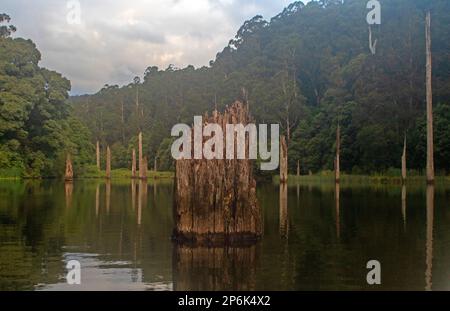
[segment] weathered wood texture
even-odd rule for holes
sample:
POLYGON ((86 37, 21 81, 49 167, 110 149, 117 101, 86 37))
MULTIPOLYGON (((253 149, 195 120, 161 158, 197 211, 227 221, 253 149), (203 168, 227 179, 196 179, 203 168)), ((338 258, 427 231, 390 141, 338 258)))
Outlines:
POLYGON ((428 183, 433 183, 435 178, 434 165, 434 155, 433 132, 433 123, 432 88, 432 64, 431 41, 431 16, 429 11, 426 15, 425 31, 426 35, 426 91, 427 113, 427 164, 426 168, 427 180, 428 183))
POLYGON ((142 132, 140 132, 138 136, 138 156, 139 174, 139 178, 143 178, 143 171, 144 173, 143 166, 144 166, 143 161, 143 155, 142 138, 142 132))
POLYGON ((340 143, 341 145, 340 136, 340 125, 338 124, 336 132, 336 149, 335 168, 335 182, 338 183, 340 182, 340 143))
POLYGON ((136 172, 136 152, 134 148, 132 150, 132 163, 131 176, 132 178, 136 178, 137 177, 136 172))
POLYGON ((111 178, 111 153, 110 148, 111 147, 107 146, 106 157, 106 178, 109 179, 111 178))
POLYGON ((280 141, 280 182, 282 183, 286 183, 288 179, 288 150, 285 136, 281 136, 280 141))
POLYGON ((407 173, 406 156, 406 137, 405 135, 404 141, 403 152, 401 160, 402 174, 402 182, 404 183, 406 181, 407 177, 407 173))
POLYGON ((96 164, 99 171, 101 169, 100 156, 100 144, 98 140, 96 143, 96 164))
MULTIPOLYGON (((182 159, 176 161, 174 212, 175 227, 174 232, 174 238, 179 241, 210 242, 232 242, 242 240, 255 240, 262 235, 262 226, 261 212, 256 195, 256 182, 253 177, 252 166, 252 161, 247 159, 237 161, 236 154, 234 159, 226 160, 214 159, 210 160, 182 159)), ((207 114, 204 119, 204 124, 215 123, 222 127, 224 140, 226 135, 226 124, 240 124, 246 125, 251 119, 245 106, 237 101, 222 114, 215 112, 210 118, 207 114)), ((248 151, 248 139, 246 139, 246 150, 248 151)))
POLYGON ((66 158, 65 173, 65 180, 68 181, 72 181, 74 176, 72 162, 71 163, 71 158, 70 154, 67 154, 66 158))
POLYGON ((255 290, 256 286, 256 272, 258 264, 257 248, 255 245, 243 247, 192 247, 185 245, 175 245, 173 252, 173 270, 174 290, 179 291, 196 291, 211 290, 215 291, 232 290, 242 290, 246 291, 255 290))

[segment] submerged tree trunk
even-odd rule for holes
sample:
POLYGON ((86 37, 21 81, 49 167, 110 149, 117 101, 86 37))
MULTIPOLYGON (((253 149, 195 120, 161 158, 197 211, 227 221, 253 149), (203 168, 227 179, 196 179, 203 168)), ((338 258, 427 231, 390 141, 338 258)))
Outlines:
POLYGON ((134 147, 132 150, 132 163, 131 176, 133 179, 137 177, 136 174, 136 153, 134 147))
POLYGON ((403 152, 401 160, 402 164, 402 182, 404 183, 406 181, 407 175, 406 156, 406 134, 404 140, 403 152))
POLYGON ((338 183, 340 182, 340 126, 338 123, 336 134, 336 149, 335 168, 335 182, 338 183))
POLYGON ((65 180, 68 181, 72 181, 73 179, 74 174, 73 173, 73 168, 71 160, 71 158, 70 154, 67 154, 66 158, 65 173, 65 180))
POLYGON ((98 170, 101 170, 100 157, 100 144, 98 140, 97 139, 96 146, 96 163, 98 170))
POLYGON ((109 179, 111 178, 111 153, 110 148, 111 147, 107 146, 106 163, 106 178, 109 179))
POLYGON ((288 156, 287 151, 288 153, 287 147, 286 140, 285 136, 281 136, 280 143, 280 183, 286 183, 288 179, 288 156))
POLYGON ((433 133, 433 119, 432 96, 432 65, 431 42, 431 19, 430 12, 427 12, 426 19, 426 60, 426 88, 427 110, 427 164, 426 168, 427 180, 428 183, 433 183, 435 178, 434 167, 434 156, 433 133))
MULTIPOLYGON (((249 159, 237 160, 235 154, 232 160, 214 159, 210 160, 202 159, 182 159, 176 161, 174 212, 175 225, 174 238, 179 241, 215 243, 232 242, 255 240, 262 235, 262 227, 261 212, 256 195, 256 182, 253 176, 252 163, 249 159)), ((224 146, 225 148, 226 124, 248 124, 251 120, 246 107, 240 102, 236 102, 222 114, 215 112, 210 118, 207 114, 203 119, 204 123, 214 123, 219 125, 223 131, 224 146)), ((249 142, 247 138, 244 146, 248 151, 249 142)), ((233 134, 236 140, 236 133, 233 134)))
POLYGON ((139 178, 143 178, 143 155, 142 138, 142 132, 140 132, 138 136, 138 156, 139 174, 139 178))

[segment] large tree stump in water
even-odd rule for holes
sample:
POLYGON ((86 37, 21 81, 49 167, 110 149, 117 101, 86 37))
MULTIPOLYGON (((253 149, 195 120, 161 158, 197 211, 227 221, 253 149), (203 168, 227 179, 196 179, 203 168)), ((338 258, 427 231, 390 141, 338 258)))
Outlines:
MULTIPOLYGON (((248 150, 249 140, 247 136, 245 143, 246 159, 238 159, 234 153, 234 159, 182 159, 176 161, 174 212, 175 225, 174 238, 179 241, 216 243, 255 240, 261 236, 262 230, 261 211, 256 196, 256 184, 252 170, 252 163, 248 158, 248 150)), ((203 118, 204 126, 209 123, 216 123, 223 129, 224 149, 226 145, 226 124, 238 124, 247 125, 251 120, 246 107, 241 102, 236 102, 222 114, 215 111, 211 117, 207 115, 203 118)), ((235 135, 235 151, 236 149, 236 133, 235 135)), ((223 155, 227 155, 225 149, 223 155)), ((204 137, 202 147, 205 142, 204 137)))

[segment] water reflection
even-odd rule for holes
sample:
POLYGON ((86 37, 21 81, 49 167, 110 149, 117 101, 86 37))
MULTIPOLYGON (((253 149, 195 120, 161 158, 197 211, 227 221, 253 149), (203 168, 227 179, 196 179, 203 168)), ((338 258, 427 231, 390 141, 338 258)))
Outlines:
POLYGON ((336 217, 335 221, 336 225, 336 234, 338 239, 340 239, 340 197, 340 183, 335 183, 335 205, 336 217))
POLYGON ((65 194, 66 208, 70 208, 72 203, 73 186, 73 182, 71 181, 65 181, 64 185, 65 189, 65 194))
POLYGON ((171 181, 111 181, 109 188, 104 180, 92 181, 75 180, 70 186, 62 181, 0 181, 0 290, 66 289, 73 290, 65 282, 65 263, 72 259, 79 260, 83 268, 81 289, 163 290, 178 289, 335 290, 372 290, 365 281, 367 258, 379 258, 386 267, 382 283, 377 289, 388 290, 450 290, 450 210, 448 206, 450 188, 408 185, 406 218, 406 190, 400 186, 349 186, 342 182, 338 188, 333 182, 321 184, 307 184, 297 183, 283 187, 272 184, 258 184, 257 194, 264 214, 264 235, 262 241, 252 247, 204 248, 177 248, 170 239, 173 228, 172 210, 173 202, 171 181), (407 218, 408 234, 404 230, 407 218), (398 211, 402 200, 402 212, 398 211))
POLYGON ((288 209, 288 187, 286 183, 280 183, 279 190, 279 222, 280 220, 279 228, 280 234, 282 237, 287 239, 289 234, 289 230, 288 209))
POLYGON ((402 188, 401 195, 402 209, 401 209, 403 221, 404 229, 405 232, 406 230, 406 206, 407 208, 406 202, 406 198, 407 194, 406 189, 406 185, 404 184, 403 183, 402 188))
POLYGON ((256 273, 258 265, 257 260, 257 245, 237 247, 193 247, 185 245, 179 245, 175 243, 173 253, 173 281, 174 290, 181 291, 207 291, 212 290, 216 291, 233 290, 251 291, 256 289, 256 273))
POLYGON ((425 281, 426 285, 425 290, 430 291, 432 290, 432 273, 433 251, 433 235, 434 213, 434 203, 435 189, 433 185, 428 185, 426 192, 426 264, 425 281))

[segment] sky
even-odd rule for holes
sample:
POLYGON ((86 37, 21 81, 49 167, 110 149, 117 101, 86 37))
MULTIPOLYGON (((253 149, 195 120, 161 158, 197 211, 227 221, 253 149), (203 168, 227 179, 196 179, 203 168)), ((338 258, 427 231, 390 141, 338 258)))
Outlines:
POLYGON ((59 0, 1 0, 1 11, 10 15, 12 22, 18 29, 14 36, 32 39, 36 44, 42 55, 41 66, 60 72, 72 82, 72 95, 98 92, 105 84, 122 85, 130 83, 136 75, 141 77, 148 66, 157 66, 164 70, 170 63, 180 68, 190 65, 197 67, 207 66, 235 35, 240 26, 247 20, 259 14, 268 20, 282 11, 292 0, 59 0))

